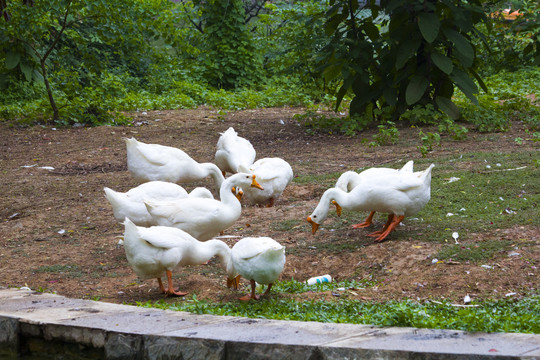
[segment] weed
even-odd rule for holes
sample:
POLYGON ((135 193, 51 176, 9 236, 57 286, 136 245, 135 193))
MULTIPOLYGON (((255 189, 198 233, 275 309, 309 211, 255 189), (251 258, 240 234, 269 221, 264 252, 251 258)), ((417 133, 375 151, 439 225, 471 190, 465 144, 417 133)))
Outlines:
POLYGON ((419 132, 419 136, 422 143, 422 145, 417 146, 417 148, 421 153, 423 157, 426 157, 428 153, 432 151, 434 146, 440 146, 440 142, 441 138, 439 133, 436 132, 434 133, 429 132, 425 133, 421 130, 419 132))
MULTIPOLYGON (((191 299, 171 304, 164 301, 137 303, 138 306, 189 312, 199 314, 208 314, 284 320, 310 321, 361 324, 439 329, 450 329, 468 331, 534 333, 540 333, 540 297, 536 294, 523 299, 518 303, 508 299, 478 303, 476 307, 463 308, 454 306, 446 301, 436 302, 428 301, 421 303, 408 300, 404 301, 392 301, 384 303, 374 302, 365 302, 343 298, 334 301, 316 300, 299 302, 294 300, 272 297, 255 302, 210 303, 198 300, 194 294, 191 299)), ((305 290, 303 283, 290 283, 286 282, 282 285, 276 283, 276 289, 293 292, 305 290)), ((320 284, 321 292, 327 284, 320 284)))
POLYGON ((370 141, 369 146, 372 147, 395 144, 399 138, 399 131, 395 125, 395 122, 389 121, 384 124, 378 125, 378 133, 371 137, 375 140, 371 142, 370 141))

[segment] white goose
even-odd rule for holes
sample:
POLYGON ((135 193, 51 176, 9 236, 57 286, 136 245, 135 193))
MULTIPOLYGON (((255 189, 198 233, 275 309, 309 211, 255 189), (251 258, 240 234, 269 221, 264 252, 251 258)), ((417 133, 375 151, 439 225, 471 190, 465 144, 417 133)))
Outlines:
POLYGON ((413 173, 413 166, 414 162, 411 160, 406 163, 401 169, 383 168, 370 168, 358 173, 354 171, 347 171, 340 175, 340 176, 336 182, 335 187, 347 192, 349 192, 360 183, 361 179, 365 176, 371 177, 375 177, 388 174, 393 174, 399 172, 408 172, 413 173))
POLYGON ((204 198, 213 198, 212 192, 204 187, 198 187, 194 189, 189 193, 181 186, 174 183, 159 181, 151 181, 142 184, 123 193, 115 191, 107 187, 104 188, 105 196, 111 205, 113 210, 113 215, 118 222, 123 222, 126 217, 139 226, 145 226, 156 225, 154 220, 148 212, 143 200, 176 200, 189 197, 204 198))
MULTIPOLYGON (((338 179, 334 187, 344 191, 349 192, 361 182, 363 178, 373 178, 390 174, 405 173, 412 173, 414 162, 411 160, 406 163, 401 169, 383 168, 369 168, 359 173, 352 171, 344 172, 338 179)), ((376 211, 371 211, 366 220, 362 223, 353 225, 353 228, 360 228, 367 227, 372 224, 372 221, 376 211)), ((341 214, 341 210, 337 205, 336 208, 339 217, 341 214)), ((334 205, 338 204, 334 200, 334 205)))
POLYGON ((236 274, 231 259, 231 251, 228 245, 222 241, 214 239, 204 242, 200 242, 182 230, 170 227, 154 226, 148 228, 136 226, 133 222, 126 218, 124 222, 125 229, 124 236, 124 246, 128 263, 135 273, 142 279, 157 278, 160 290, 168 296, 185 296, 187 292, 175 291, 172 281, 172 270, 179 266, 199 265, 204 264, 214 256, 220 257, 228 277, 227 282, 228 286, 236 282, 236 274), (161 278, 165 273, 168 284, 167 290, 163 284, 161 278))
POLYGON ((262 190, 262 188, 255 179, 255 175, 244 173, 238 173, 227 178, 222 184, 220 191, 220 195, 221 201, 213 199, 209 199, 187 198, 174 201, 145 201, 146 206, 148 211, 154 219, 159 225, 176 227, 182 229, 201 241, 207 240, 214 237, 227 228, 234 224, 241 214, 241 205, 238 199, 231 191, 233 187, 243 189, 244 193, 247 188, 256 187, 262 190))
POLYGON ((226 172, 233 173, 237 173, 239 165, 243 165, 245 167, 249 167, 255 161, 256 153, 255 149, 248 140, 237 135, 236 131, 231 126, 228 130, 222 133, 217 143, 217 150, 215 154, 215 163, 221 170, 224 176, 226 172))
POLYGON ((256 175, 258 182, 264 187, 264 191, 258 191, 254 189, 244 189, 244 197, 249 202, 257 204, 265 204, 269 207, 273 206, 277 198, 281 196, 286 187, 290 184, 293 178, 293 171, 288 162, 280 158, 275 157, 273 158, 267 158, 259 159, 248 168, 241 166, 238 168, 243 172, 248 172, 256 175))
POLYGON ((135 179, 142 182, 157 180, 178 183, 187 183, 196 181, 211 176, 214 181, 217 190, 219 191, 224 178, 219 168, 214 163, 199 163, 193 159, 183 151, 177 148, 155 144, 148 144, 137 141, 135 138, 124 138, 127 149, 127 163, 128 169, 135 179))
POLYGON ((251 289, 251 293, 244 296, 239 300, 246 301, 253 299, 257 300, 261 297, 255 294, 256 283, 265 284, 269 284, 263 296, 269 293, 272 286, 284 269, 285 261, 285 248, 274 240, 268 237, 248 237, 240 240, 234 245, 231 251, 232 262, 235 270, 238 274, 250 281, 251 289))
MULTIPOLYGON (((340 189, 332 188, 325 191, 321 198, 317 207, 307 219, 312 225, 312 233, 315 234, 319 226, 327 217, 330 203, 335 203, 339 215, 341 208, 356 211, 375 211, 389 213, 388 220, 381 231, 374 232, 368 236, 376 236, 375 241, 379 242, 385 239, 405 217, 413 215, 420 211, 430 200, 431 171, 434 166, 432 163, 425 171, 413 173, 412 172, 388 174, 372 178, 365 177, 352 191, 347 193, 340 189)), ((365 227, 361 224, 354 227, 365 227)))

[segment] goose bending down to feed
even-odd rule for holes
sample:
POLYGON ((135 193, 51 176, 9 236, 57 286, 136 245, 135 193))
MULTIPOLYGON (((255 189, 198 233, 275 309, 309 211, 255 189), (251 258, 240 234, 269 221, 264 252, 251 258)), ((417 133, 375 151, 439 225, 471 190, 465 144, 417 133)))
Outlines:
POLYGON ((256 179, 255 175, 244 173, 238 173, 227 178, 222 184, 220 191, 220 200, 213 199, 187 198, 171 201, 158 201, 151 200, 145 201, 146 208, 157 224, 159 225, 176 227, 185 231, 201 241, 207 240, 216 236, 221 232, 231 226, 241 215, 241 205, 238 199, 231 190, 240 188, 245 192, 246 188, 255 187, 262 190, 263 189, 256 179))
POLYGON ((256 153, 255 149, 248 140, 237 135, 237 133, 231 126, 227 131, 223 132, 217 142, 217 149, 215 155, 215 163, 221 170, 224 176, 228 172, 233 174, 238 172, 238 167, 241 165, 248 168, 255 161, 256 153))
MULTIPOLYGON (((359 173, 352 171, 344 172, 338 179, 334 187, 344 191, 349 192, 361 182, 363 178, 373 178, 390 174, 407 173, 412 173, 414 163, 411 159, 401 169, 383 168, 369 168, 359 173)), ((372 224, 372 221, 376 211, 371 211, 366 220, 362 223, 353 225, 353 228, 360 228, 367 227, 372 224)), ((336 210, 339 217, 341 214, 341 209, 334 200, 332 204, 336 205, 336 210)))
POLYGON ((118 222, 123 222, 126 216, 137 225, 142 226, 146 226, 155 225, 154 220, 148 212, 143 200, 153 199, 151 200, 175 200, 189 197, 208 198, 213 198, 212 194, 208 189, 201 187, 195 188, 189 193, 181 186, 174 183, 159 181, 151 181, 142 184, 123 193, 115 191, 107 187, 104 188, 105 196, 111 205, 113 210, 113 215, 118 222))
POLYGON ((219 256, 226 272, 228 286, 238 281, 231 259, 231 251, 228 245, 222 241, 214 239, 204 242, 200 242, 185 232, 176 228, 159 226, 145 227, 137 226, 127 218, 124 221, 125 230, 124 235, 124 247, 129 265, 138 276, 143 279, 156 278, 161 291, 168 296, 183 296, 188 293, 174 290, 172 279, 172 271, 177 267, 204 264, 214 256, 219 256), (165 289, 161 277, 166 274, 168 285, 165 289))
POLYGON ((241 166, 238 168, 243 172, 247 172, 256 175, 258 181, 264 189, 263 191, 258 191, 255 189, 244 189, 244 197, 248 202, 256 204, 266 204, 267 208, 274 205, 276 199, 281 196, 286 187, 290 184, 293 178, 293 171, 288 162, 280 158, 275 157, 273 158, 267 158, 259 159, 248 168, 241 166))
POLYGON ((231 256, 234 269, 239 275, 250 281, 251 289, 251 294, 247 294, 239 300, 246 301, 252 299, 257 300, 261 297, 255 294, 256 283, 263 284, 267 284, 268 286, 263 296, 268 294, 272 286, 284 269, 285 261, 285 247, 281 245, 276 241, 268 237, 248 237, 240 240, 234 245, 231 251, 231 256))
MULTIPOLYGON (((389 212, 388 220, 381 231, 377 231, 368 235, 376 237, 375 241, 379 242, 385 239, 399 224, 407 216, 411 216, 419 212, 429 202, 430 198, 432 164, 425 170, 421 172, 411 173, 410 172, 389 174, 371 178, 365 177, 350 193, 336 188, 327 189, 322 196, 317 207, 307 219, 312 226, 312 233, 315 234, 318 228, 328 215, 330 203, 335 203, 339 215, 342 208, 355 211, 389 212)), ((361 224, 354 227, 365 227, 361 224)))
POLYGON ((214 163, 199 163, 193 159, 183 151, 177 148, 155 144, 149 144, 137 141, 135 138, 124 138, 127 149, 127 162, 128 170, 137 181, 144 182, 157 180, 178 183, 190 183, 211 176, 218 192, 224 179, 220 169, 214 163))

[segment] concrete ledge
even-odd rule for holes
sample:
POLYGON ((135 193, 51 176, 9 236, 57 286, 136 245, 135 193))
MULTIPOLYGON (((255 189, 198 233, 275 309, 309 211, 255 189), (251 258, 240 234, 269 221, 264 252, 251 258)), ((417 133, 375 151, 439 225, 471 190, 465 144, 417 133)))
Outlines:
POLYGON ((457 331, 407 328, 385 328, 363 325, 267 320, 194 314, 66 298, 58 295, 13 289, 0 289, 0 359, 13 358, 35 354, 43 356, 48 352, 58 353, 85 350, 85 358, 124 359, 261 359, 265 358, 288 359, 517 359, 540 359, 540 335, 496 333, 492 334, 457 331))

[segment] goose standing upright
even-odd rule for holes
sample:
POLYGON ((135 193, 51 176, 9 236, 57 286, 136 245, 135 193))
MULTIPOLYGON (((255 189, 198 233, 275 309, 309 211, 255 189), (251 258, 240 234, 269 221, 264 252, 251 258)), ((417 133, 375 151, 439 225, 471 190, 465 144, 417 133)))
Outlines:
POLYGON ((251 174, 243 173, 238 173, 227 178, 222 184, 220 191, 220 196, 221 200, 193 198, 186 198, 173 201, 156 201, 152 200, 145 201, 146 208, 156 223, 160 225, 176 227, 185 231, 201 241, 207 240, 216 236, 222 231, 231 226, 240 217, 242 207, 237 197, 232 191, 233 186, 236 189, 240 188, 244 190, 251 187, 255 187, 262 190, 263 189, 256 180, 256 176, 251 174))
POLYGON ((431 178, 432 164, 425 171, 413 173, 408 172, 388 174, 373 178, 369 177, 364 178, 350 193, 337 188, 331 188, 325 191, 321 198, 317 207, 307 219, 312 226, 312 233, 315 234, 319 226, 327 217, 330 203, 335 203, 339 215, 341 208, 356 211, 375 211, 389 213, 388 220, 381 231, 377 231, 368 235, 376 237, 375 241, 380 242, 388 236, 406 216, 411 216, 419 212, 430 201, 431 178))
POLYGON ((277 198, 281 196, 286 187, 290 184, 293 178, 293 171, 288 162, 280 158, 275 157, 273 158, 263 158, 258 160, 248 168, 242 166, 238 167, 240 171, 255 174, 258 180, 258 181, 264 189, 263 191, 258 191, 254 189, 244 189, 244 197, 249 202, 256 204, 265 204, 269 207, 273 206, 277 198))
POLYGON ((285 264, 285 247, 281 245, 276 241, 268 237, 248 237, 240 240, 234 245, 231 251, 231 256, 234 269, 239 275, 250 281, 251 289, 251 293, 244 296, 239 300, 246 301, 252 299, 257 300, 261 297, 255 294, 256 283, 269 285, 263 296, 268 294, 273 284, 282 272, 285 264))
POLYGON ((129 265, 141 279, 156 278, 161 291, 168 296, 185 296, 187 292, 175 291, 172 280, 172 271, 179 266, 199 265, 204 264, 214 256, 220 257, 228 277, 227 281, 228 287, 238 279, 231 260, 231 251, 228 245, 222 241, 215 239, 204 242, 200 242, 182 230, 170 227, 154 226, 148 228, 136 226, 133 222, 126 218, 124 222, 125 229, 124 236, 124 247, 129 265), (169 287, 164 287, 161 278, 165 273, 169 287))
POLYGON ((199 163, 193 159, 183 151, 177 148, 155 144, 149 144, 137 141, 135 138, 124 138, 127 149, 127 162, 128 170, 137 181, 144 182, 157 180, 178 183, 187 183, 197 181, 207 177, 211 175, 215 185, 218 192, 224 179, 224 178, 219 168, 214 163, 199 163))
POLYGON ((217 143, 217 150, 215 154, 215 163, 221 170, 224 176, 228 172, 233 174, 239 172, 238 167, 241 165, 248 168, 255 160, 256 152, 251 143, 247 139, 240 137, 234 129, 231 126, 228 130, 222 133, 217 143))

